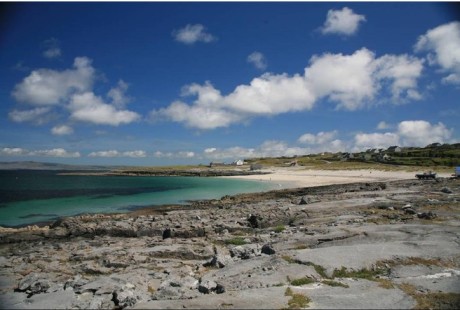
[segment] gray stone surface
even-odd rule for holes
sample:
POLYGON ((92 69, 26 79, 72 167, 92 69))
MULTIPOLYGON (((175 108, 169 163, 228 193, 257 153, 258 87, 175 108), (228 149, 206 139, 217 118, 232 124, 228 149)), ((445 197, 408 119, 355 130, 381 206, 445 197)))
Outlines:
POLYGON ((114 308, 163 309, 194 308, 278 309, 287 308, 292 297, 285 295, 287 288, 310 299, 309 308, 379 308, 414 308, 416 300, 398 287, 402 284, 414 286, 416 294, 443 293, 460 294, 460 182, 456 180, 439 180, 435 183, 404 181, 381 184, 355 184, 309 188, 240 196, 192 203, 189 210, 166 207, 160 211, 151 210, 125 215, 86 215, 60 220, 48 228, 31 227, 13 231, 0 229, 0 308, 16 309, 61 308, 110 309, 114 308), (351 271, 364 269, 381 272, 379 281, 374 274, 373 282, 350 274, 327 283, 335 268, 351 271), (294 286, 292 281, 306 278, 312 283, 294 286), (308 204, 298 205, 303 197, 309 197, 308 204), (390 283, 394 288, 383 288, 380 282, 390 283), (453 193, 445 194, 441 190, 448 187, 453 193), (164 239, 163 232, 169 228, 169 234, 164 239), (274 228, 281 225, 286 229, 280 231, 274 228), (410 215, 406 212, 410 207, 415 213, 410 215), (238 238, 243 245, 233 245, 238 238), (436 216, 418 216, 422 214, 436 214, 436 216), (338 282, 349 287, 335 286, 338 282))

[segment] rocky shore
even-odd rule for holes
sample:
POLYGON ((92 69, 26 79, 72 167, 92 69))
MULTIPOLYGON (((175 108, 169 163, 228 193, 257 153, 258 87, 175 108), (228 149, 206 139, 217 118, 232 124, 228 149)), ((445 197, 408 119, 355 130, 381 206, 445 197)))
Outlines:
POLYGON ((49 226, 14 229, 0 229, 0 306, 7 309, 70 308, 100 309, 117 308, 159 309, 200 308, 238 309, 245 308, 273 309, 292 308, 460 308, 460 180, 438 179, 427 181, 410 180, 374 183, 360 183, 282 190, 256 194, 244 194, 215 200, 194 202, 187 206, 170 206, 138 210, 129 214, 105 215, 86 215, 62 219, 49 226))

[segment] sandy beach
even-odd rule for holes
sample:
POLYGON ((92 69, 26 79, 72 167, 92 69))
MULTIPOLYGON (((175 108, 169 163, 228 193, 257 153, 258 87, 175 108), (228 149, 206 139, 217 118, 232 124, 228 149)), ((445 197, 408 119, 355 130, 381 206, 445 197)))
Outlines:
MULTIPOLYGON (((271 182, 277 184, 279 188, 289 188, 306 187, 339 184, 345 184, 357 182, 383 182, 400 180, 415 179, 415 172, 403 171, 384 171, 372 169, 350 170, 330 170, 306 169, 303 167, 293 167, 287 168, 272 167, 262 170, 264 172, 269 172, 269 174, 257 175, 230 176, 228 178, 240 178, 248 180, 253 180, 271 182)), ((449 177, 450 173, 438 173, 438 177, 449 177)))

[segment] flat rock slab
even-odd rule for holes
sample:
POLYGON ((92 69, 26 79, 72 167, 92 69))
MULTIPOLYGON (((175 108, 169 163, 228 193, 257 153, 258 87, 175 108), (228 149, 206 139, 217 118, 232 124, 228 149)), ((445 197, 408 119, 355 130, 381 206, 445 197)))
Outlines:
POLYGON ((318 286, 314 285, 310 285, 303 287, 296 287, 291 289, 296 293, 301 293, 307 295, 312 300, 308 308, 317 309, 412 309, 416 304, 414 299, 398 289, 386 289, 378 286, 378 282, 363 280, 344 279, 340 281, 350 286, 348 288, 336 287, 332 287, 324 285, 318 286))
POLYGON ((286 308, 288 304, 289 296, 283 296, 287 287, 270 287, 272 288, 251 289, 227 292, 223 294, 215 294, 203 295, 197 298, 185 300, 166 300, 152 301, 136 304, 132 309, 218 309, 279 309, 286 308))

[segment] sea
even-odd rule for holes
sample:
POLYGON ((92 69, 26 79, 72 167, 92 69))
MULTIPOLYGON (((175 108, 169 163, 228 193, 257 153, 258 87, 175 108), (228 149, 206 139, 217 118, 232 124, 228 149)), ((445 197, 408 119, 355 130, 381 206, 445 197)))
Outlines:
POLYGON ((226 195, 267 191, 274 188, 272 184, 265 182, 230 178, 210 177, 194 177, 124 176, 84 175, 67 174, 63 171, 49 170, 0 170, 0 226, 7 227, 19 227, 34 224, 54 221, 62 217, 94 213, 125 213, 148 206, 157 206, 171 204, 187 204, 190 200, 218 199, 226 195))

